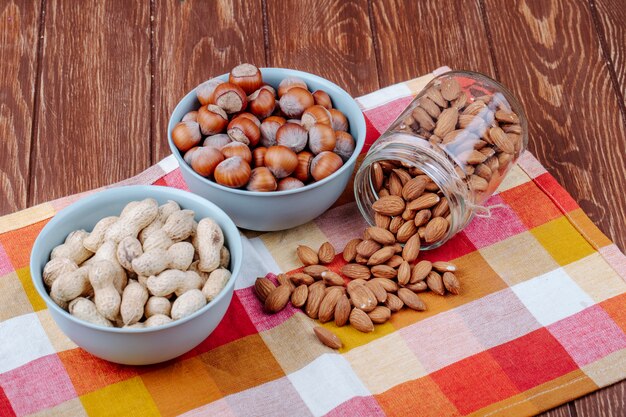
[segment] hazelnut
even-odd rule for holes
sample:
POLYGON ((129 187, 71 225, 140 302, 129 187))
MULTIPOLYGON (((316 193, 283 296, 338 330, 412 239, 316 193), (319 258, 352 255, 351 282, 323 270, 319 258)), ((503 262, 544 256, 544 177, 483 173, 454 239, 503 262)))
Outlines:
POLYGON ((199 146, 195 146, 185 152, 183 158, 186 163, 191 166, 193 158, 194 153, 200 148, 199 146))
POLYGON ((316 105, 320 105, 325 108, 327 109, 331 109, 332 107, 332 102, 330 97, 325 91, 321 90, 316 90, 316 91, 312 93, 316 105))
POLYGON ((214 135, 223 132, 228 123, 228 118, 225 112, 220 107, 210 104, 209 105, 203 106, 199 109, 197 119, 203 135, 214 135))
POLYGON ((297 154, 298 158, 298 165, 294 171, 293 174, 294 177, 304 183, 310 180, 310 166, 314 156, 311 152, 303 151, 297 154))
POLYGON ((276 102, 273 94, 267 89, 261 88, 248 97, 248 108, 252 114, 262 119, 266 118, 270 116, 274 110, 276 102))
POLYGON ((312 94, 306 89, 299 87, 292 87, 282 95, 279 101, 279 105, 282 112, 289 118, 299 118, 306 109, 314 105, 314 100, 312 94))
POLYGON ((300 188, 304 187, 305 185, 303 182, 293 177, 287 177, 282 179, 278 182, 277 191, 282 191, 300 188))
POLYGON ((277 184, 276 179, 268 168, 264 167, 257 167, 251 171, 250 178, 246 188, 251 191, 268 192, 277 190, 277 184))
POLYGON ((295 170, 298 165, 298 155, 290 149, 284 146, 276 145, 268 148, 266 152, 264 161, 265 165, 272 173, 277 178, 283 178, 289 176, 295 170))
POLYGON ((191 161, 192 168, 200 175, 206 177, 211 176, 216 168, 216 166, 224 160, 222 153, 217 149, 210 147, 199 147, 193 154, 191 161))
POLYGON ((225 158, 237 156, 241 157, 245 161, 250 164, 252 159, 252 154, 248 146, 240 142, 231 142, 220 149, 225 158))
POLYGON ((333 151, 337 154, 342 158, 344 162, 350 158, 354 152, 356 144, 354 139, 349 133, 342 131, 334 131, 335 135, 336 141, 333 151))
POLYGON ((290 149, 296 153, 302 151, 306 147, 308 138, 307 131, 301 126, 297 124, 288 122, 281 126, 276 133, 276 143, 290 149))
POLYGON ((258 117, 248 112, 242 112, 233 116, 232 120, 233 120, 240 117, 246 118, 252 121, 256 124, 256 126, 260 128, 261 124, 261 122, 258 117))
POLYGON ((173 129, 171 134, 172 140, 175 145, 181 152, 185 152, 198 144, 202 137, 200 133, 200 128, 198 122, 188 121, 183 122, 178 122, 173 129))
POLYGON ((248 163, 238 156, 236 156, 226 159, 219 163, 215 169, 214 176, 215 180, 218 184, 232 188, 239 188, 246 185, 250 177, 251 169, 248 163))
POLYGON ((348 131, 349 127, 348 121, 344 114, 340 111, 336 109, 329 109, 331 117, 331 125, 334 131, 348 131))
POLYGON ((222 83, 215 88, 214 97, 215 104, 223 109, 226 113, 230 114, 239 112, 245 109, 247 105, 247 97, 245 92, 237 85, 229 83, 222 83))
POLYGON ((261 86, 261 89, 265 89, 271 92, 274 97, 276 98, 276 91, 272 86, 268 84, 265 84, 261 86))
POLYGON ((259 146, 252 151, 252 162, 254 167, 259 167, 264 166, 264 161, 265 155, 267 151, 267 147, 259 146))
POLYGON ((232 141, 228 135, 223 133, 213 135, 206 137, 203 143, 203 146, 208 147, 213 147, 219 150, 224 146, 232 142, 232 141))
POLYGON ((214 94, 215 90, 219 85, 225 83, 222 80, 215 78, 206 81, 202 83, 196 87, 196 94, 199 101, 202 105, 215 104, 214 99, 214 94))
POLYGON ((234 119, 228 124, 227 133, 230 138, 234 141, 240 142, 246 145, 253 147, 260 141, 260 130, 253 121, 245 117, 240 116, 234 119))
POLYGON ((304 80, 300 78, 296 77, 287 77, 282 80, 279 84, 278 89, 278 98, 282 97, 288 90, 294 87, 300 87, 308 91, 308 87, 304 80))
POLYGON ((331 116, 329 111, 325 108, 320 105, 313 105, 304 111, 302 115, 301 122, 303 127, 307 130, 316 123, 327 125, 330 127, 331 125, 331 116))
POLYGON ((197 118, 198 112, 194 110, 189 112, 184 115, 181 121, 185 122, 186 121, 192 121, 197 122, 197 118))
POLYGON ((324 151, 333 151, 336 143, 335 133, 331 127, 324 124, 316 123, 310 127, 308 134, 309 134, 309 138, 308 142, 309 148, 316 155, 324 151))
POLYGON ((260 88, 263 83, 262 79, 262 75, 258 68, 251 64, 245 63, 237 66, 232 69, 229 75, 229 83, 239 86, 246 94, 250 94, 260 88))
POLYGON ((324 151, 319 154, 312 160, 311 165, 311 174, 315 181, 319 181, 329 176, 338 170, 343 164, 341 157, 333 152, 329 151, 324 151))
POLYGON ((279 128, 287 122, 284 118, 277 116, 271 116, 263 120, 260 127, 261 135, 261 139, 260 141, 261 145, 267 147, 271 146, 276 145, 276 133, 279 128))

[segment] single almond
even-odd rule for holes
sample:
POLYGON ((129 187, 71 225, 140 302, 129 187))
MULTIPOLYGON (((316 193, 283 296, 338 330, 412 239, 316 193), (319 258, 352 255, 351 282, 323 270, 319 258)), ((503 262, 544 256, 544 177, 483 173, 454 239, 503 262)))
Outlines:
POLYGON ((429 181, 427 176, 417 176, 409 181, 405 184, 402 190, 402 197, 408 201, 413 200, 417 198, 422 195, 425 190, 426 185, 429 181))
POLYGON ((429 114, 421 107, 417 106, 412 112, 411 115, 419 125, 423 129, 430 132, 435 128, 435 123, 429 114))
POLYGON ((377 162, 372 165, 371 177, 373 186, 376 191, 380 190, 382 186, 384 178, 384 174, 380 164, 377 162))
POLYGON ((379 282, 372 280, 368 281, 364 284, 371 292, 372 292, 379 303, 381 303, 385 301, 387 297, 387 292, 379 282))
POLYGON ((430 193, 425 193, 416 199, 411 201, 406 206, 412 210, 419 211, 423 209, 430 208, 436 205, 440 200, 439 194, 430 193))
POLYGON ((401 182, 403 187, 408 181, 409 181, 413 178, 409 172, 406 169, 402 168, 396 168, 391 171, 397 175, 401 182))
POLYGON ((362 240, 357 238, 349 241, 344 248, 343 253, 343 259, 347 262, 352 262, 357 254, 356 249, 358 245, 362 240))
POLYGON ((317 254, 318 256, 319 262, 323 264, 327 264, 331 263, 334 259, 336 252, 333 246, 330 242, 324 242, 320 247, 317 254))
POLYGON ((387 299, 385 302, 385 306, 389 308, 391 312, 396 312, 400 310, 401 310, 404 305, 404 303, 397 295, 390 293, 388 293, 387 299))
POLYGON ((380 198, 372 204, 373 210, 381 214, 389 216, 396 216, 402 213, 405 207, 405 203, 403 199, 398 196, 391 195, 380 198))
POLYGON ((308 246, 304 245, 298 245, 296 252, 298 257, 304 266, 319 264, 318 256, 316 252, 308 246))
POLYGON ((384 265, 378 265, 374 266, 371 268, 371 272, 374 277, 391 279, 396 277, 397 273, 397 271, 392 267, 388 265, 382 264, 384 265))
POLYGON ((378 302, 375 296, 369 288, 365 285, 355 285, 347 288, 348 294, 352 303, 355 307, 367 312, 371 311, 375 308, 378 302))
POLYGON ((428 209, 422 209, 417 212, 414 218, 414 224, 418 227, 424 225, 428 222, 431 217, 431 211, 428 209))
POLYGON ((264 277, 260 277, 255 280, 254 290, 255 294, 259 300, 264 304, 267 298, 267 297, 276 287, 268 278, 264 277))
POLYGON ((449 205, 448 200, 446 197, 442 197, 439 202, 439 203, 432 208, 432 216, 435 217, 444 217, 448 214, 449 210, 449 205))
POLYGON ((280 286, 281 285, 286 285, 290 288, 290 292, 291 292, 295 289, 295 285, 287 274, 282 273, 277 276, 277 280, 280 286))
POLYGON ((415 265, 412 270, 410 281, 410 283, 414 283, 425 280, 428 275, 432 269, 432 263, 426 260, 422 260, 415 265))
POLYGON ((325 295, 325 287, 322 281, 320 281, 313 284, 309 287, 309 292, 306 304, 305 309, 306 314, 311 318, 315 319, 318 317, 319 309, 321 303, 325 295), (321 283, 321 286, 316 284, 321 283))
POLYGON ((350 314, 349 319, 351 326, 357 330, 361 332, 368 333, 374 331, 374 325, 367 313, 363 311, 358 308, 353 308, 350 314))
POLYGON ((460 283, 455 275, 451 272, 444 272, 442 278, 445 289, 449 292, 456 295, 460 294, 460 283))
POLYGON ((441 83, 440 87, 443 98, 449 101, 453 101, 457 99, 462 93, 461 88, 458 82, 453 78, 445 78, 441 83))
POLYGON ((405 220, 400 216, 396 216, 391 219, 391 221, 389 227, 389 231, 395 235, 400 228, 405 222, 405 220))
POLYGON ((434 134, 440 137, 444 137, 448 132, 455 130, 455 129, 459 116, 457 108, 451 107, 442 111, 436 123, 436 125, 433 131, 434 134))
POLYGON ((402 257, 402 256, 395 254, 397 255, 392 256, 386 263, 385 261, 385 265, 389 266, 393 268, 397 268, 404 260, 402 257))
POLYGON ((374 324, 382 324, 388 321, 391 316, 391 311, 388 307, 384 306, 377 306, 375 309, 368 313, 368 315, 374 324))
POLYGON ((302 284, 309 285, 310 285, 315 281, 313 277, 307 274, 303 273, 293 273, 290 278, 293 283, 297 286, 302 284))
POLYGON ((301 284, 295 289, 291 295, 291 302, 294 307, 299 308, 305 305, 308 297, 308 286, 305 284, 301 284))
POLYGON ((396 234, 397 241, 401 243, 405 243, 411 237, 417 233, 417 226, 411 221, 406 221, 400 228, 396 234))
POLYGON ((405 209, 401 216, 403 220, 408 221, 413 220, 415 216, 416 212, 413 210, 408 209, 410 208, 405 208, 405 209))
POLYGON ((286 306, 290 299, 291 294, 291 290, 289 285, 280 285, 270 292, 265 301, 264 306, 266 311, 270 313, 276 313, 282 310, 286 306))
POLYGON ((432 264, 432 268, 439 272, 443 273, 446 272, 453 272, 457 270, 456 266, 453 264, 449 262, 441 261, 437 261, 433 263, 432 264))
POLYGON ((402 261, 404 262, 399 266, 398 271, 398 283, 401 285, 405 285, 409 283, 411 276, 411 268, 410 264, 406 261, 402 261))
POLYGON ((351 263, 343 266, 341 272, 345 276, 351 279, 361 279, 368 280, 371 276, 370 270, 367 266, 358 264, 351 263))
POLYGON ((429 289, 433 292, 439 295, 445 295, 445 288, 443 283, 442 276, 438 273, 432 270, 428 275, 426 279, 426 283, 429 289))
POLYGON ((390 195, 395 196, 401 196, 402 194, 403 185, 398 175, 393 172, 392 172, 389 177, 388 187, 390 195))
POLYGON ((323 323, 330 321, 334 318, 335 308, 338 301, 343 294, 342 289, 338 287, 331 287, 322 300, 319 307, 318 314, 318 320, 323 323))
POLYGON ((321 273, 327 270, 328 270, 328 268, 324 266, 320 265, 310 265, 303 268, 303 272, 311 276, 315 279, 318 280, 322 278, 321 273))
POLYGON ((390 245, 394 244, 396 240, 393 234, 389 231, 383 228, 373 226, 375 227, 370 227, 366 229, 370 239, 375 241, 382 245, 390 245))
POLYGON ((441 217, 434 217, 428 222, 426 226, 424 240, 429 243, 435 242, 441 240, 446 234, 449 226, 448 222, 445 218, 441 217))
POLYGON ((335 308, 334 317, 336 326, 340 327, 345 325, 348 321, 350 313, 352 307, 348 298, 344 293, 337 302, 335 308))
POLYGON ((371 280, 378 283, 389 293, 396 292, 398 289, 398 284, 394 281, 390 279, 382 278, 375 278, 371 280))
POLYGON ((383 215, 379 213, 375 212, 374 213, 374 218, 375 224, 376 226, 384 229, 388 229, 391 221, 391 217, 389 216, 383 215))
POLYGON ((333 349, 339 349, 342 347, 342 343, 338 336, 331 331, 321 326, 317 326, 313 329, 315 334, 321 343, 333 349))
POLYGON ((405 305, 413 310, 422 311, 426 310, 426 306, 422 299, 414 292, 406 288, 400 288, 397 293, 398 297, 402 300, 405 305))
POLYGON ((368 258, 381 248, 380 244, 373 240, 364 240, 356 246, 356 253, 362 256, 368 258))
POLYGON ((500 122, 510 124, 519 124, 519 117, 513 112, 505 110, 497 110, 495 113, 495 118, 500 122))
POLYGON ((343 286, 344 284, 344 279, 338 274, 332 271, 328 270, 321 273, 322 278, 325 284, 329 286, 343 286))
POLYGON ((414 292, 423 292, 428 290, 427 282, 423 281, 419 281, 419 282, 407 284, 404 288, 406 288, 414 292))
POLYGON ((402 254, 402 258, 409 263, 415 261, 418 257, 421 245, 420 238, 419 234, 414 234, 405 244, 402 254))
POLYGON ((515 150, 513 143, 509 139, 506 133, 499 127, 493 127, 488 130, 488 135, 491 140, 491 142, 504 152, 508 154, 513 154, 515 150))
POLYGON ((386 246, 373 253, 369 258, 367 265, 378 265, 383 263, 390 259, 395 253, 395 248, 392 246, 386 246))

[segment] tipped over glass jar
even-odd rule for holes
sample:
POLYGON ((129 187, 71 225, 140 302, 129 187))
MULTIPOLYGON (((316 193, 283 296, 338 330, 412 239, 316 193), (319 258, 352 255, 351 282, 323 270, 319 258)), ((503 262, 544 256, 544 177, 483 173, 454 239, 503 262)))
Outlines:
POLYGON ((527 145, 527 121, 520 104, 505 87, 488 77, 474 72, 454 71, 437 76, 425 87, 379 139, 373 144, 356 174, 354 185, 355 196, 359 209, 368 222, 391 231, 401 243, 419 234, 421 249, 433 249, 443 244, 468 225, 475 215, 485 210, 483 205, 498 187, 527 145))

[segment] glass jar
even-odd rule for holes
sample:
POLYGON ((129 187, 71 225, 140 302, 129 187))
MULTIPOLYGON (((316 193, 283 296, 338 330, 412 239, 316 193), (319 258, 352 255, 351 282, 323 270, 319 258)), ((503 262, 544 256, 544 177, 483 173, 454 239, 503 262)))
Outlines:
POLYGON ((354 185, 355 197, 361 213, 370 224, 387 228, 397 235, 398 241, 406 241, 408 234, 420 234, 421 249, 435 249, 467 226, 475 214, 484 211, 483 204, 495 191, 527 145, 527 121, 520 104, 505 87, 488 77, 474 72, 454 71, 437 76, 425 87, 379 139, 373 144, 356 174, 354 185), (403 212, 398 212, 402 204, 403 212))

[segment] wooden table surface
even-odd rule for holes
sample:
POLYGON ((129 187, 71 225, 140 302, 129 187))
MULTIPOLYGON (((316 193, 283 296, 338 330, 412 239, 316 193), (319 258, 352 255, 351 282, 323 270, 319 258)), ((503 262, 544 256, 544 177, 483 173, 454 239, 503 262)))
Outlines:
MULTIPOLYGON (((330 79, 356 96, 426 73, 442 65, 485 73, 509 87, 525 106, 530 128, 530 150, 571 194, 590 217, 623 251, 626 247, 626 102, 626 0, 353 0, 145 1, 0 0, 0 215, 56 198, 108 184, 137 174, 169 154, 166 142, 166 122, 178 99, 197 84, 242 62, 306 70, 330 79)), ((620 383, 550 411, 544 415, 566 417, 626 415, 626 383, 620 383)))

